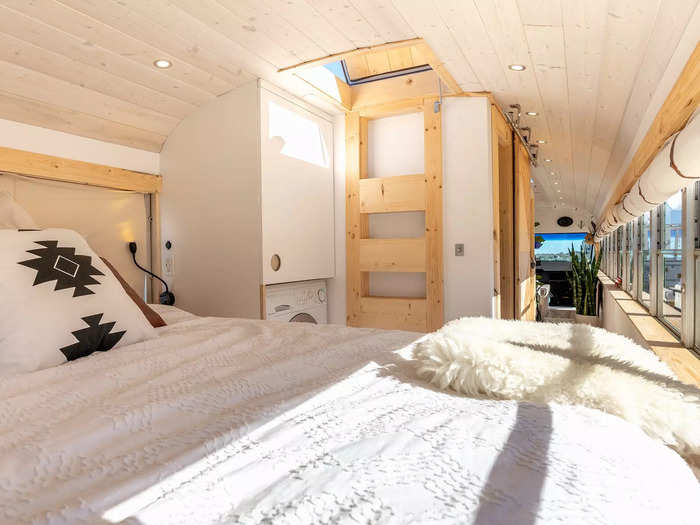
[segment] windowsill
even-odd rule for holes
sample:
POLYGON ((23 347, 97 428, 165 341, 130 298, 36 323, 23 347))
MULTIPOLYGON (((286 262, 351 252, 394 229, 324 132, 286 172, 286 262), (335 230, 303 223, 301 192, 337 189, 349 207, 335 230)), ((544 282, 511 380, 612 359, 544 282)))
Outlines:
POLYGON ((700 386, 700 360, 688 349, 682 345, 676 335, 661 322, 649 313, 645 307, 634 299, 625 291, 617 287, 613 281, 600 271, 599 279, 603 286, 604 292, 610 295, 613 300, 635 328, 647 347, 655 353, 670 367, 680 380, 686 383, 700 386))

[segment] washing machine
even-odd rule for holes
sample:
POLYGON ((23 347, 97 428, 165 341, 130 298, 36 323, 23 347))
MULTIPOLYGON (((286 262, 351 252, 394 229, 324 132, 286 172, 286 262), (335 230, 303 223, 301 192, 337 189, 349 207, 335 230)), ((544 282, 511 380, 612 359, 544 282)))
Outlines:
POLYGON ((325 280, 313 280, 300 282, 269 285, 265 287, 266 319, 271 320, 278 320, 290 322, 304 322, 318 324, 327 324, 327 293, 325 280))

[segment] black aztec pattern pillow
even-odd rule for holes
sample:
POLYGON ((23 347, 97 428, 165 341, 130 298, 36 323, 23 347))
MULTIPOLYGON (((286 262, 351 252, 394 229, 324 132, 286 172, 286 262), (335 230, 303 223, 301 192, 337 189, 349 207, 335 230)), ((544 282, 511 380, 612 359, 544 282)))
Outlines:
POLYGON ((0 375, 38 370, 83 357, 97 351, 103 351, 155 337, 155 332, 143 314, 130 298, 110 270, 90 248, 84 238, 74 231, 58 229, 48 229, 39 231, 0 230, 0 375))

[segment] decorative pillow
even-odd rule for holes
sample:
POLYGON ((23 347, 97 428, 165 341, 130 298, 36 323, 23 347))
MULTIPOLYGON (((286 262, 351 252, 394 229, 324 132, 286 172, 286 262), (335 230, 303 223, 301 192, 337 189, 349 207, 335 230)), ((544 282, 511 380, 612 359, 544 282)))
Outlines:
POLYGON ((61 229, 47 229, 39 231, 0 230, 0 374, 28 372, 58 365, 90 354, 96 351, 103 351, 155 337, 156 333, 143 314, 126 293, 119 282, 78 233, 61 229))
POLYGON ((4 191, 0 191, 0 229, 37 229, 36 224, 28 212, 17 203, 10 194, 4 191))
POLYGON ((106 259, 102 257, 101 260, 105 263, 120 283, 127 294, 142 312, 152 326, 155 328, 166 326, 165 322, 160 315, 147 305, 141 297, 126 281, 119 273, 113 265, 106 259))

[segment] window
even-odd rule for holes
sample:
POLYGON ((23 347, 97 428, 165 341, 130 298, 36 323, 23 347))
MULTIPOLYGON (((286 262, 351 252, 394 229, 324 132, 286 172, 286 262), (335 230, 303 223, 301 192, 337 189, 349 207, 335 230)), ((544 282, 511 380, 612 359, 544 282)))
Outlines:
POLYGON ((274 102, 269 102, 268 107, 269 120, 268 125, 270 139, 279 141, 280 154, 323 167, 329 167, 329 150, 322 134, 319 124, 300 114, 285 108, 274 102))
POLYGON ((625 257, 625 227, 623 226, 618 228, 616 232, 617 236, 617 270, 616 274, 622 284, 624 281, 624 271, 625 265, 624 261, 625 257))
POLYGON ((536 238, 535 251, 536 259, 540 262, 563 262, 570 263, 571 260, 569 252, 572 246, 576 252, 579 252, 581 246, 588 247, 584 242, 586 233, 554 233, 552 234, 538 234, 536 238))
POLYGON ((683 259, 682 246, 683 224, 682 226, 683 193, 679 192, 666 201, 659 209, 660 231, 660 248, 658 260, 659 293, 658 314, 660 319, 679 335, 681 331, 682 291, 682 263, 683 259))
POLYGON ((634 285, 634 255, 635 225, 635 221, 625 224, 625 247, 626 253, 625 268, 626 272, 625 279, 625 287, 628 292, 633 295, 634 285))
POLYGON ((640 235, 640 240, 639 275, 640 276, 639 283, 638 300, 648 309, 650 306, 650 287, 651 265, 650 251, 651 237, 650 213, 644 213, 638 220, 640 235))

